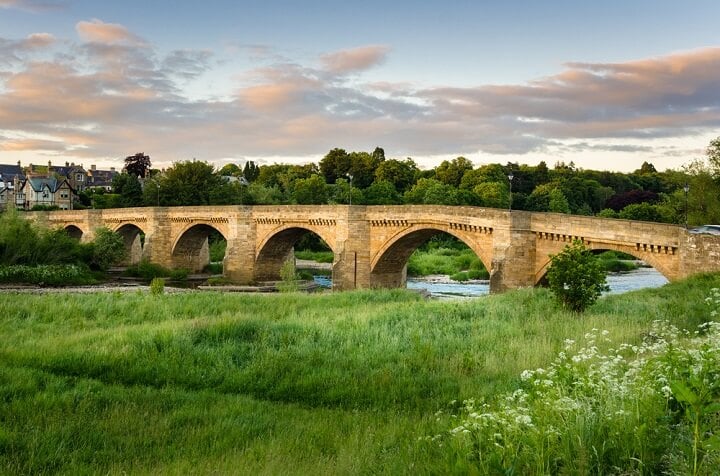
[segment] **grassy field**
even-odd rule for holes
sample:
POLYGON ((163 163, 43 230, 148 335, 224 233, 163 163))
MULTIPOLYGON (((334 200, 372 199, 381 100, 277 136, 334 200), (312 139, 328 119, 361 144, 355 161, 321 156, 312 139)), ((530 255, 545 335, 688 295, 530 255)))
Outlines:
POLYGON ((443 474, 466 471, 454 453, 421 438, 447 428, 449 421, 434 416, 452 400, 470 398, 487 399, 518 387, 522 370, 544 366, 562 349, 564 338, 579 339, 592 328, 606 329, 620 342, 638 342, 653 320, 664 319, 689 329, 711 318, 705 300, 712 287, 720 287, 719 276, 703 276, 657 289, 604 297, 580 318, 558 308, 547 291, 528 289, 466 302, 429 302, 406 290, 307 295, 248 295, 197 293, 153 296, 145 293, 41 295, 0 294, 0 473, 11 474, 211 474, 443 474))

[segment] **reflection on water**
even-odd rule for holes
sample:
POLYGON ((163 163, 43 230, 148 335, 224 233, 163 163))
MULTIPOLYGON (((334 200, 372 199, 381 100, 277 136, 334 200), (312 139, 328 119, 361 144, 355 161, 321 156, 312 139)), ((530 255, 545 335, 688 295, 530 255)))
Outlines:
MULTIPOLYGON (((482 296, 489 293, 489 286, 486 282, 482 283, 473 282, 469 283, 451 282, 412 278, 407 281, 407 289, 425 290, 433 297, 440 299, 464 299, 482 296)), ((660 287, 669 281, 653 268, 640 268, 626 273, 615 273, 607 275, 607 282, 610 288, 609 294, 616 294, 644 288, 660 287)), ((329 276, 314 276, 315 282, 324 287, 330 288, 332 283, 329 276)))

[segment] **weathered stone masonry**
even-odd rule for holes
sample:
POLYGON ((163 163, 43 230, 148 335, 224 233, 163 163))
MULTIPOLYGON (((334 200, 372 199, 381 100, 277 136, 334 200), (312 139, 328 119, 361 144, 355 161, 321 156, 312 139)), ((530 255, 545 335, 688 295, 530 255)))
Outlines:
POLYGON ((281 265, 303 234, 313 232, 320 236, 334 252, 333 281, 335 289, 405 286, 407 260, 415 249, 436 233, 447 232, 469 245, 489 270, 492 292, 535 285, 543 278, 549 263, 549 255, 559 252, 574 239, 580 239, 591 249, 623 251, 647 262, 672 281, 696 273, 720 270, 720 237, 689 234, 684 228, 673 225, 547 213, 535 213, 471 207, 422 206, 258 206, 164 207, 71 211, 37 212, 28 216, 51 227, 63 227, 73 236, 86 240, 92 239, 95 229, 105 226, 122 234, 128 251, 127 263, 134 263, 144 258, 167 267, 201 270, 208 262, 208 234, 215 229, 227 239, 227 251, 224 263, 225 275, 240 283, 277 279, 281 265))

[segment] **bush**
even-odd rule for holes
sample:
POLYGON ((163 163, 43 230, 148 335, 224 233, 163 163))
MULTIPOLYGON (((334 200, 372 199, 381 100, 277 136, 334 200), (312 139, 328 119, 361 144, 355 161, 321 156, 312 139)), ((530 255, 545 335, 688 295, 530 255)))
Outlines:
POLYGON ((160 295, 164 293, 165 280, 162 278, 153 278, 151 282, 150 283, 150 291, 152 295, 160 295))
POLYGON ((282 265, 280 272, 281 281, 277 285, 279 292, 294 292, 299 290, 298 282, 298 276, 296 272, 294 260, 288 259, 282 265))
POLYGON ((55 286, 93 284, 95 280, 87 267, 76 265, 40 265, 36 266, 18 265, 11 266, 0 266, 0 283, 15 283, 55 286))
POLYGON ((126 252, 123 238, 118 234, 105 227, 96 229, 95 236, 93 243, 93 247, 92 260, 90 264, 94 268, 105 271, 112 265, 122 260, 126 252))
POLYGON ((151 262, 146 259, 143 259, 137 264, 127 268, 124 275, 144 279, 149 281, 157 277, 169 278, 173 280, 184 280, 188 278, 189 271, 185 269, 180 269, 172 270, 164 267, 164 266, 151 262))
POLYGON ((223 265, 220 261, 220 263, 216 262, 212 262, 205 266, 204 271, 211 274, 222 274, 223 272, 223 265))
POLYGON ((605 273, 598 259, 590 250, 586 249, 581 241, 576 240, 570 245, 566 245, 561 253, 551 256, 551 265, 547 277, 550 289, 563 306, 568 308, 574 312, 581 312, 594 303, 601 294, 609 289, 606 283, 605 273))

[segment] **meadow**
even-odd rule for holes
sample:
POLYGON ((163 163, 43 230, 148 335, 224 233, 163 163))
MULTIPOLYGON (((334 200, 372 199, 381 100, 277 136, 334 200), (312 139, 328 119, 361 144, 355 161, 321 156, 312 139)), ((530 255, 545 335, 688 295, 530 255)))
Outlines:
POLYGON ((407 290, 367 291, 312 295, 301 294, 257 295, 198 293, 152 295, 144 292, 48 295, 0 294, 0 473, 11 474, 378 474, 437 474, 477 472, 479 467, 456 445, 442 445, 426 437, 452 429, 451 401, 491 401, 522 386, 522 371, 547 366, 566 345, 565 339, 580 340, 593 329, 607 330, 617 342, 639 344, 656 319, 690 329, 711 319, 707 298, 720 284, 719 275, 705 275, 659 288, 603 297, 582 316, 563 311, 546 289, 525 289, 465 302, 430 302, 407 290))

